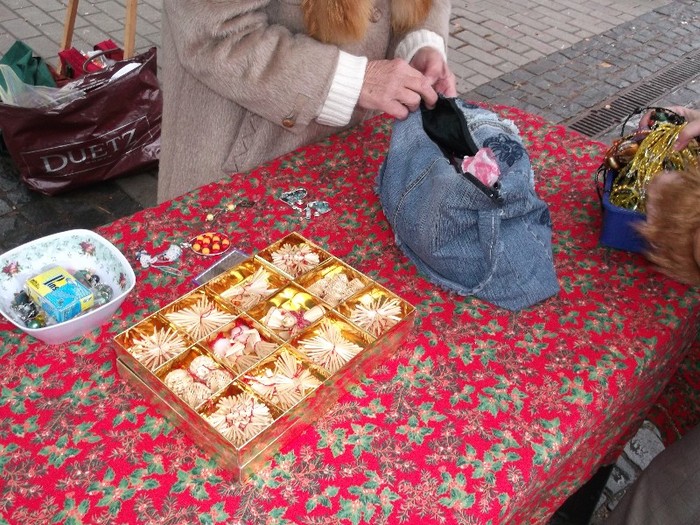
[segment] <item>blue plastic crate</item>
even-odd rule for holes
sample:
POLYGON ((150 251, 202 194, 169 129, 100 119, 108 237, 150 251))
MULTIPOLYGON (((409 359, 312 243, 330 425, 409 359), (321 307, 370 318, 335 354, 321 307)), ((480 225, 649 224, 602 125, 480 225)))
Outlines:
POLYGON ((602 226, 599 241, 600 245, 616 249, 632 252, 641 253, 646 250, 646 242, 634 229, 633 224, 646 219, 645 214, 616 206, 610 202, 609 196, 614 178, 614 172, 606 170, 602 198, 603 215, 602 226))

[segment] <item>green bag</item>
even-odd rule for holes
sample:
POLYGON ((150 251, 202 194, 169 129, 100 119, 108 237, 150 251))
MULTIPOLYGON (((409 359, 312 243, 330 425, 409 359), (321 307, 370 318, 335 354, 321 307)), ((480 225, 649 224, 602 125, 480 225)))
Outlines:
MULTIPOLYGON (((9 65, 21 80, 27 84, 37 86, 58 87, 46 62, 40 57, 36 56, 31 48, 18 39, 10 48, 0 60, 0 64, 4 64, 9 65)), ((7 87, 1 77, 0 84, 3 88, 7 87)))

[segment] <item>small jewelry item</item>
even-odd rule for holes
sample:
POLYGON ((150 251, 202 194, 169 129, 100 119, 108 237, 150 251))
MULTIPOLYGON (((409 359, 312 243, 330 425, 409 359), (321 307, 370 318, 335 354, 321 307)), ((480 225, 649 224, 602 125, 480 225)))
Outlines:
POLYGON ((312 215, 315 217, 330 211, 330 205, 325 201, 312 201, 307 204, 304 210, 306 220, 311 219, 312 215))
POLYGON ((113 291, 110 286, 102 283, 98 275, 88 270, 78 270, 73 274, 75 278, 91 289, 93 293, 94 302, 94 306, 98 307, 108 303, 113 298, 113 291))
POLYGON ((216 411, 207 417, 212 426, 237 447, 240 447, 271 425, 274 421, 269 409, 266 405, 247 393, 243 393, 235 396, 227 396, 220 399, 216 407, 216 411))
POLYGON ((356 306, 351 314, 351 321, 373 335, 378 336, 391 328, 401 320, 402 310, 398 299, 390 299, 383 295, 372 299, 366 304, 361 303, 356 306))
MULTIPOLYGON (((11 309, 14 310, 22 322, 30 328, 35 328, 33 321, 41 318, 41 313, 37 305, 31 300, 26 292, 22 291, 16 293, 11 304, 11 309), (31 322, 33 326, 29 326, 31 322)), ((42 326, 36 326, 37 328, 42 326)))
POLYGON ((307 196, 307 190, 303 188, 297 188, 281 193, 280 199, 295 210, 301 212, 302 210, 303 199, 307 196))
POLYGON ((156 268, 165 273, 176 275, 180 275, 181 271, 174 268, 171 264, 178 260, 181 256, 183 252, 182 248, 190 246, 187 242, 180 244, 172 244, 163 252, 157 255, 153 256, 143 249, 136 252, 136 257, 139 262, 141 267, 145 269, 152 267, 156 268))
POLYGON ((167 319, 187 332, 193 339, 198 340, 211 333, 234 319, 234 315, 228 313, 218 309, 215 304, 204 296, 202 296, 191 306, 165 314, 167 319))
POLYGON ((229 203, 221 210, 214 212, 207 213, 205 220, 208 222, 214 222, 219 215, 224 212, 231 212, 235 210, 237 205, 232 203, 229 203))

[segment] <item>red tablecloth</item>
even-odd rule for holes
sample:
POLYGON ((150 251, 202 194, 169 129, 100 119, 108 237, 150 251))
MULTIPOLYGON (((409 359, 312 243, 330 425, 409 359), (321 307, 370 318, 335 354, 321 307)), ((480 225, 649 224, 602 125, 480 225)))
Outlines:
POLYGON ((1 357, 3 380, 0 401, 0 514, 7 523, 230 523, 234 524, 489 523, 541 523, 602 464, 615 458, 620 442, 633 432, 674 373, 696 335, 700 316, 699 294, 655 272, 642 257, 597 247, 600 209, 592 178, 605 146, 511 108, 497 108, 518 124, 534 161, 538 192, 549 205, 553 216, 555 262, 562 290, 556 298, 516 314, 440 290, 420 276, 396 246, 372 187, 387 147, 391 124, 377 117, 358 129, 292 153, 246 175, 237 175, 99 229, 132 260, 138 282, 113 321, 76 342, 50 348, 0 322, 3 338, 1 357), (211 228, 205 216, 247 198, 255 205, 217 214, 215 228, 229 233, 234 245, 249 254, 296 230, 418 307, 414 330, 406 341, 368 378, 346 392, 334 408, 277 455, 249 483, 235 483, 198 448, 195 441, 170 424, 117 375, 111 338, 193 287, 191 279, 212 261, 188 252, 178 264, 181 277, 139 267, 133 256, 139 248, 155 253, 211 228), (312 199, 329 201, 331 212, 308 220, 278 199, 282 191, 303 187, 312 199))

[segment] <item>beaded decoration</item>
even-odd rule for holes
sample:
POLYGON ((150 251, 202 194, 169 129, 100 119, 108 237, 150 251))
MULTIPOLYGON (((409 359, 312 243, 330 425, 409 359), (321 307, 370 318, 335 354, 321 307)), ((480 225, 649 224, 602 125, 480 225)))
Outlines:
MULTIPOLYGON (((680 151, 675 151, 673 147, 680 132, 684 125, 678 125, 665 122, 659 122, 646 134, 637 148, 628 148, 634 151, 634 155, 626 165, 622 166, 613 182, 609 198, 611 203, 619 207, 642 212, 646 212, 646 188, 653 177, 664 170, 680 170, 697 163, 697 144, 687 147, 680 151)), ((613 146, 619 150, 626 143, 620 143, 613 146)))
POLYGON ((217 404, 216 411, 206 418, 222 435, 236 446, 240 447, 271 425, 274 421, 269 409, 266 405, 247 393, 243 393, 235 396, 222 397, 217 404))
POLYGON ((390 299, 384 296, 380 296, 372 299, 368 304, 358 304, 353 310, 351 314, 351 321, 373 335, 378 336, 391 328, 401 320, 402 310, 398 299, 390 299))
POLYGON ((233 320, 236 316, 217 309, 216 305, 203 296, 195 303, 195 304, 178 311, 168 313, 164 316, 170 321, 183 329, 196 340, 198 340, 233 320))
POLYGON ((286 243, 271 254, 273 264, 277 267, 289 274, 296 277, 308 271, 320 263, 319 255, 308 245, 304 243, 297 245, 286 243))
POLYGON ((324 321, 317 334, 309 339, 300 340, 298 344, 300 348, 311 360, 327 369, 329 372, 336 372, 362 350, 362 347, 344 337, 340 329, 335 323, 324 321))
POLYGON ((187 344, 179 333, 171 328, 154 328, 153 334, 135 339, 130 349, 135 358, 150 370, 156 369, 170 359, 178 355, 186 350, 187 344))
POLYGON ((282 352, 276 361, 274 371, 267 368, 262 375, 252 376, 246 376, 252 388, 260 395, 279 407, 286 410, 300 402, 306 394, 320 385, 320 381, 289 352, 282 352))

